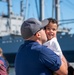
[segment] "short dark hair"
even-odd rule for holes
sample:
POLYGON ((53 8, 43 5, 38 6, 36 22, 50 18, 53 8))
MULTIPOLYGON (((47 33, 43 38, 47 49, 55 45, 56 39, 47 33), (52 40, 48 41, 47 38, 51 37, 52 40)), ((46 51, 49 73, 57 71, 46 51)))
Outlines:
POLYGON ((46 26, 50 23, 54 23, 52 24, 56 23, 58 28, 58 23, 56 19, 52 18, 47 18, 42 21, 43 22, 48 21, 48 24, 43 28, 46 29, 46 26))
POLYGON ((47 19, 49 22, 50 24, 50 22, 55 23, 56 23, 58 27, 58 23, 56 19, 52 18, 47 18, 47 19))
POLYGON ((0 54, 3 54, 2 48, 0 48, 0 54))

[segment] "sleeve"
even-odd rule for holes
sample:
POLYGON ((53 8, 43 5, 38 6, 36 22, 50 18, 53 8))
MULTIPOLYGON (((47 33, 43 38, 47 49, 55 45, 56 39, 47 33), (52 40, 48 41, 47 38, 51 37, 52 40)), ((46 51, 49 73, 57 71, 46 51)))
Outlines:
POLYGON ((51 70, 53 71, 57 71, 60 67, 61 63, 61 61, 58 55, 57 55, 51 50, 45 47, 43 48, 42 49, 40 53, 40 61, 51 70))

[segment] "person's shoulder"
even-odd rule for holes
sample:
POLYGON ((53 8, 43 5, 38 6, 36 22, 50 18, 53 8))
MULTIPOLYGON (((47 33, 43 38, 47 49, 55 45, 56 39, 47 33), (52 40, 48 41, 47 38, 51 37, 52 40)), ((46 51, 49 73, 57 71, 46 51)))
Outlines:
POLYGON ((4 59, 1 55, 0 57, 0 61, 3 61, 4 63, 4 59))
POLYGON ((51 41, 52 43, 57 44, 58 44, 58 41, 56 37, 54 37, 51 41))
POLYGON ((0 61, 0 65, 3 64, 5 63, 1 60, 0 61))

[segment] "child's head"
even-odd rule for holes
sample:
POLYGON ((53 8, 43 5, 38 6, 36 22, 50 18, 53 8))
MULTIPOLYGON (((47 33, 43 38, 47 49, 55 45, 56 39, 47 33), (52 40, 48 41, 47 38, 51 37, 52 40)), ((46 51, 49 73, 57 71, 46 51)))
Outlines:
POLYGON ((50 18, 46 19, 50 22, 48 24, 45 28, 45 30, 48 40, 50 40, 55 37, 56 37, 57 32, 58 28, 58 24, 56 20, 52 18, 50 18))

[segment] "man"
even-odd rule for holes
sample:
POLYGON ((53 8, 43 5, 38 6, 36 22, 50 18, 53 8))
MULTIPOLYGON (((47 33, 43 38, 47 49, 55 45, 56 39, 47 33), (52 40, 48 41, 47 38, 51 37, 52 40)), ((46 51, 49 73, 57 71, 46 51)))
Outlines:
POLYGON ((34 18, 31 18, 23 22, 22 26, 21 27, 21 34, 22 36, 25 40, 24 44, 21 45, 18 52, 16 56, 15 63, 15 71, 16 75, 52 75, 54 70, 57 74, 62 75, 66 75, 68 74, 67 69, 67 67, 66 67, 64 62, 60 60, 59 56, 55 54, 52 50, 48 49, 47 47, 42 45, 43 43, 47 41, 47 39, 44 28, 48 23, 48 21, 44 22, 41 23, 41 22, 34 18))

